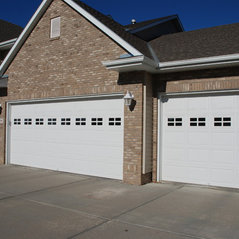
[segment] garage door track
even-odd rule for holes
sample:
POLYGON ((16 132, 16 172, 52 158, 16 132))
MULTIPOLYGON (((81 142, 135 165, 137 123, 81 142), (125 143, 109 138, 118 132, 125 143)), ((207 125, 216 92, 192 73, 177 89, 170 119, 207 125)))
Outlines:
POLYGON ((16 166, 0 166, 0 239, 53 239, 104 238, 117 239, 126 238, 189 239, 239 239, 239 192, 236 190, 218 189, 180 184, 149 184, 141 186, 126 185, 119 181, 38 169, 16 166))

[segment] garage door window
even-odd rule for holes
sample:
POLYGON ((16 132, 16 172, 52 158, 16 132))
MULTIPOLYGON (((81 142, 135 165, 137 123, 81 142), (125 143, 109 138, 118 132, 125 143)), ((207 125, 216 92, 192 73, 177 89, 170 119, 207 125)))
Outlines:
POLYGON ((91 125, 96 126, 97 125, 102 126, 103 124, 103 118, 92 118, 91 121, 91 125))
POLYGON ((14 125, 21 125, 21 119, 14 119, 14 125))
POLYGON ((48 125, 56 125, 56 118, 49 118, 48 121, 48 125))
POLYGON ((32 119, 24 119, 24 125, 32 125, 32 119))
POLYGON ((44 123, 44 122, 43 118, 37 118, 36 121, 36 125, 43 125, 44 123))
POLYGON ((214 120, 214 126, 218 127, 227 126, 225 127, 229 126, 230 128, 231 124, 231 117, 215 117, 214 120))
POLYGON ((82 126, 86 125, 86 118, 76 118, 75 124, 78 125, 84 125, 82 126))
POLYGON ((121 118, 109 118, 109 126, 121 126, 121 118))
POLYGON ((190 126, 206 126, 206 118, 190 118, 190 126))
POLYGON ((182 118, 168 118, 168 126, 182 126, 182 118))
POLYGON ((71 125, 71 119, 69 118, 62 118, 61 121, 61 125, 71 125))

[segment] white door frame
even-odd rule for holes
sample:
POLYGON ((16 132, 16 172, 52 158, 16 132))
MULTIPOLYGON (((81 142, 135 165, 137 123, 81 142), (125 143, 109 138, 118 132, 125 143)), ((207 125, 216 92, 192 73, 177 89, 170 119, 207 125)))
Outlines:
POLYGON ((159 92, 158 95, 158 131, 157 135, 158 139, 157 146, 157 182, 160 182, 162 179, 162 160, 163 143, 162 138, 163 140, 163 135, 162 128, 163 130, 162 119, 162 107, 163 101, 165 97, 187 97, 191 96, 198 97, 208 96, 213 95, 211 96, 222 95, 234 95, 239 94, 239 89, 237 90, 228 90, 208 91, 191 92, 173 93, 165 93, 159 92))
POLYGON ((61 97, 57 97, 40 99, 20 100, 11 101, 7 101, 6 104, 6 139, 5 144, 6 142, 5 151, 5 164, 10 164, 10 156, 11 148, 10 150, 11 144, 11 126, 11 121, 10 123, 11 115, 11 107, 12 105, 23 104, 44 103, 57 102, 74 101, 78 101, 104 99, 118 99, 122 98, 123 100, 124 93, 112 93, 114 94, 109 94, 89 95, 77 96, 61 97))

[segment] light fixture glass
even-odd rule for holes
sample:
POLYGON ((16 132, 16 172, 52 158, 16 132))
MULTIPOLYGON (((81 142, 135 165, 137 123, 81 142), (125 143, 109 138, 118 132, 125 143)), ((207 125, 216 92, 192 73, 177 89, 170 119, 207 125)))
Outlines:
POLYGON ((132 95, 132 93, 128 91, 127 91, 126 95, 124 97, 124 101, 126 106, 130 106, 132 103, 133 98, 134 100, 134 95, 132 95))

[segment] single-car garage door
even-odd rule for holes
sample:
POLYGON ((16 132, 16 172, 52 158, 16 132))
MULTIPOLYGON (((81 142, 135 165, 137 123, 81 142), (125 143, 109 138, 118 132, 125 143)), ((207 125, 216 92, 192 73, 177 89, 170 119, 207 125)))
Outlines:
POLYGON ((239 95, 216 95, 218 96, 190 97, 172 97, 164 98, 161 104, 162 110, 162 121, 161 125, 162 129, 161 162, 161 180, 182 182, 218 186, 234 187, 239 188, 239 95))
POLYGON ((8 128, 9 132, 8 161, 13 164, 43 168, 68 172, 84 174, 118 179, 122 179, 123 175, 123 115, 124 108, 122 99, 97 99, 92 100, 86 100, 38 103, 14 104, 10 104, 9 109, 10 126, 8 128))

